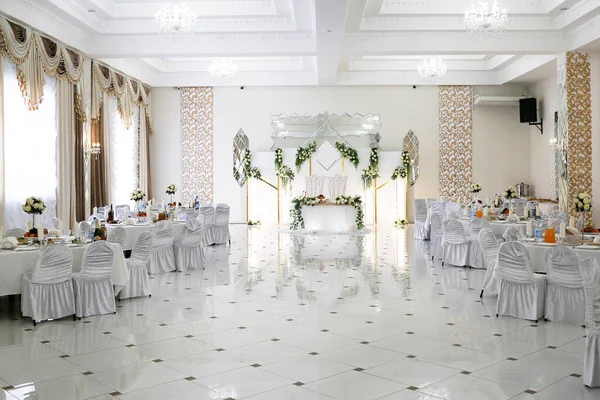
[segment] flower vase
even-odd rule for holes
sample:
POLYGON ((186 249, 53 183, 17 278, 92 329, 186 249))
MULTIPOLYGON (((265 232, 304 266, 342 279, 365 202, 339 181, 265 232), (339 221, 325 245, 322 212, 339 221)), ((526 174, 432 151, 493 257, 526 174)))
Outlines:
POLYGON ((170 206, 173 202, 173 196, 174 195, 170 194, 170 199, 169 204, 170 206))
POLYGON ((138 212, 142 212, 143 210, 144 205, 143 204, 143 200, 138 200, 137 202, 138 212))
POLYGON ((31 216, 32 214, 32 231, 35 227, 36 229, 36 214, 32 213, 31 216))

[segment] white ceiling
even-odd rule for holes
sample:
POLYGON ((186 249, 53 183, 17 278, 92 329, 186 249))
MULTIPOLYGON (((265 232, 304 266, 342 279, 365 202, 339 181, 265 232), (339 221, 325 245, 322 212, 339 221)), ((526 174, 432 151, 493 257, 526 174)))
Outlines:
POLYGON ((442 57, 448 65, 448 73, 441 84, 501 84, 514 81, 528 82, 552 72, 557 55, 568 50, 583 49, 594 51, 600 49, 600 0, 498 0, 510 15, 507 31, 500 36, 485 40, 468 34, 464 29, 463 14, 475 0, 189 0, 185 3, 196 12, 199 18, 196 35, 189 41, 177 42, 158 36, 153 19, 156 12, 163 4, 178 1, 136 0, 0 0, 0 12, 34 27, 153 86, 219 85, 206 72, 213 59, 232 58, 241 71, 230 85, 402 85, 425 84, 415 71, 424 57, 442 57))

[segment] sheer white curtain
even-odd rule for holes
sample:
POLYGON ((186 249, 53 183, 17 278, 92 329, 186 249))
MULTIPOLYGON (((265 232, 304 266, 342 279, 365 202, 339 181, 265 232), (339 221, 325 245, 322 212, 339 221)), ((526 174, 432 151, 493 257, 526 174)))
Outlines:
POLYGON ((56 192, 57 188, 56 157, 56 146, 58 126, 57 109, 57 83, 55 78, 45 75, 44 97, 38 110, 28 111, 21 93, 17 79, 16 66, 8 59, 4 59, 4 146, 5 176, 5 204, 4 209, 5 229, 19 228, 26 229, 27 223, 32 217, 22 211, 21 206, 27 197, 34 196, 39 197, 46 203, 47 209, 41 216, 36 216, 36 224, 48 227, 52 225, 52 218, 56 216, 56 192))
POLYGON ((124 125, 119 113, 116 98, 110 98, 109 103, 109 110, 110 160, 110 176, 111 183, 110 194, 110 198, 113 204, 125 204, 134 205, 130 198, 130 193, 138 187, 139 183, 139 107, 134 107, 133 122, 129 129, 125 129, 124 125))

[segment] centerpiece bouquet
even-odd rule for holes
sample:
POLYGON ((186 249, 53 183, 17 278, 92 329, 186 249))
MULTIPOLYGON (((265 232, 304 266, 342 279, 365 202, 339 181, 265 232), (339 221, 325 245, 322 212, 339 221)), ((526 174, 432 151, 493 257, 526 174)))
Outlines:
POLYGON ((574 195, 574 201, 575 211, 579 212, 580 214, 579 218, 577 222, 577 229, 581 232, 583 232, 585 227, 585 213, 592 210, 592 200, 591 195, 586 192, 582 192, 574 195))
POLYGON ((503 193, 503 197, 506 199, 514 199, 518 197, 516 189, 514 186, 507 186, 504 191, 503 193))
POLYGON ((476 183, 473 183, 471 186, 471 192, 475 194, 481 192, 482 188, 480 184, 476 183))
POLYGON ((170 200, 169 205, 173 206, 177 205, 173 202, 173 196, 176 192, 177 191, 177 187, 173 184, 171 184, 167 186, 166 191, 166 195, 167 193, 170 197, 170 200))
POLYGON ((22 210, 26 213, 32 215, 32 227, 29 233, 33 234, 37 234, 37 230, 35 222, 35 215, 40 215, 46 210, 46 206, 42 199, 38 198, 34 196, 30 196, 32 197, 27 198, 25 202, 22 206, 22 210))
POLYGON ((143 212, 143 200, 145 196, 145 194, 142 190, 138 188, 131 193, 131 195, 130 199, 136 202, 138 206, 138 212, 137 216, 147 216, 143 212))

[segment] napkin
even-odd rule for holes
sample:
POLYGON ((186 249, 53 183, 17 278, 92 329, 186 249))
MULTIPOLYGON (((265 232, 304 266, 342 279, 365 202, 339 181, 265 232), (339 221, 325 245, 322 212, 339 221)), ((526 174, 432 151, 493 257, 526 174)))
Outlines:
POLYGON ((97 207, 93 207, 93 215, 96 215, 97 213, 97 207))
POLYGON ((596 244, 600 244, 600 236, 596 236, 593 240, 593 243, 596 244))
POLYGON ((16 238, 12 237, 10 237, 0 240, 0 248, 5 249, 16 248, 18 244, 18 242, 16 238))
POLYGON ((484 207, 483 211, 483 215, 486 219, 488 217, 489 213, 489 209, 488 207, 484 207))
POLYGON ((576 222, 575 217, 571 216, 569 220, 569 225, 570 227, 574 227, 576 226, 576 222))
POLYGON ((533 235, 533 222, 530 220, 527 221, 526 229, 526 233, 528 237, 532 237, 533 235))
POLYGON ((80 235, 79 224, 75 219, 73 222, 73 228, 72 235, 76 238, 78 238, 80 235))
MULTIPOLYGON (((566 224, 563 222, 561 222, 560 226, 560 230, 559 237, 564 239, 566 236, 566 224)), ((600 240, 600 237, 599 238, 600 240)))

